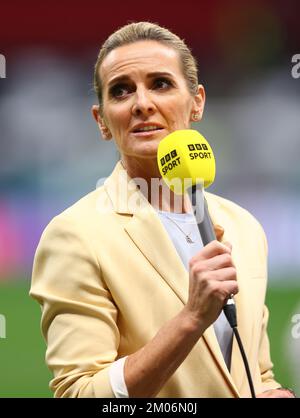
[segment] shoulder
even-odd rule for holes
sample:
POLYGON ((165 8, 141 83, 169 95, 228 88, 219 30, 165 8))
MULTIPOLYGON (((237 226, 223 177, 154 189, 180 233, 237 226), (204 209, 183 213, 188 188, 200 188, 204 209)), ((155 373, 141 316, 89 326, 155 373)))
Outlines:
POLYGON ((103 186, 100 187, 84 196, 76 202, 54 217, 53 217, 44 230, 41 238, 50 237, 57 235, 79 235, 89 237, 93 232, 96 226, 107 224, 107 217, 112 215, 112 211, 110 210, 111 204, 103 186))

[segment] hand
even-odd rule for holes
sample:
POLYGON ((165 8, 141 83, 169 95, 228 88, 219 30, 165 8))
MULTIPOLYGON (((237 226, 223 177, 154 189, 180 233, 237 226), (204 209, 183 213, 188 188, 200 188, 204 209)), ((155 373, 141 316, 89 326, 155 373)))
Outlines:
POLYGON ((230 295, 238 293, 238 286, 236 276, 236 270, 231 255, 231 246, 228 242, 223 244, 215 240, 207 245, 189 261, 189 298, 184 310, 194 319, 196 324, 198 323, 205 329, 213 323, 218 317, 223 307, 230 295))
POLYGON ((296 398, 296 396, 291 390, 283 388, 279 388, 277 389, 273 389, 265 391, 255 396, 258 398, 296 398))

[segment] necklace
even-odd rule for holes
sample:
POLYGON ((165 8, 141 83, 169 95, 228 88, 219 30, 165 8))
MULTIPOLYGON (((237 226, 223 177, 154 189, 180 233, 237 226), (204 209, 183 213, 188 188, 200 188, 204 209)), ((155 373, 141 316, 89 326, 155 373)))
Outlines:
POLYGON ((172 218, 167 215, 165 215, 167 218, 168 219, 175 224, 175 225, 184 235, 187 242, 187 243, 192 244, 195 242, 190 238, 190 235, 192 231, 191 232, 187 234, 172 218))

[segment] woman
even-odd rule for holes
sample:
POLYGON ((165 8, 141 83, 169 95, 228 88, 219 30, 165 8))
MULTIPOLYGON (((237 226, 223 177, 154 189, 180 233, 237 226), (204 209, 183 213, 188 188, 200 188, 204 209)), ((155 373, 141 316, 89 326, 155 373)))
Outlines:
POLYGON ((206 95, 202 85, 198 85, 196 63, 183 41, 167 30, 151 23, 141 22, 125 26, 110 36, 100 51, 95 68, 95 89, 100 102, 91 109, 104 139, 114 138, 122 158, 102 187, 94 191, 52 220, 44 232, 35 257, 31 294, 43 306, 42 329, 47 342, 47 362, 54 375, 51 385, 56 397, 232 397, 249 396, 249 390, 240 356, 230 329, 222 313, 222 308, 229 295, 235 294, 240 332, 247 353, 256 391, 264 397, 290 397, 290 392, 280 389, 273 376, 266 329, 268 315, 264 303, 266 284, 266 247, 264 234, 260 226, 250 214, 231 202, 210 194, 206 196, 219 241, 214 241, 203 248, 199 234, 185 198, 181 201, 182 213, 177 213, 178 199, 160 186, 158 193, 151 191, 152 180, 160 178, 156 157, 158 144, 166 135, 176 130, 189 128, 191 122, 201 120, 206 95), (148 186, 149 193, 145 196, 133 179, 142 179, 148 186), (143 205, 129 205, 133 195, 138 196, 143 205))

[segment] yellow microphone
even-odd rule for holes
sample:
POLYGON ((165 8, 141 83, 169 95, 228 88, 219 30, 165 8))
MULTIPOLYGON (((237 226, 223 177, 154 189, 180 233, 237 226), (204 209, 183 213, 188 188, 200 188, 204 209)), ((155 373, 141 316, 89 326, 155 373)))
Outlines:
POLYGON ((206 139, 198 131, 192 130, 177 130, 165 137, 159 144, 157 156, 160 173, 167 184, 176 194, 184 194, 187 188, 200 183, 206 188, 212 184, 215 178, 216 167, 214 154, 211 147, 206 139), (180 178, 182 188, 179 183, 173 181, 180 178))
POLYGON ((210 242, 216 239, 214 229, 209 215, 206 201, 203 193, 203 189, 209 187, 213 182, 215 178, 216 168, 215 159, 212 148, 206 139, 198 131, 192 130, 177 130, 164 138, 160 143, 158 148, 157 157, 159 169, 162 177, 170 189, 177 194, 188 194, 192 205, 194 214, 196 218, 199 230, 204 246, 210 242))

